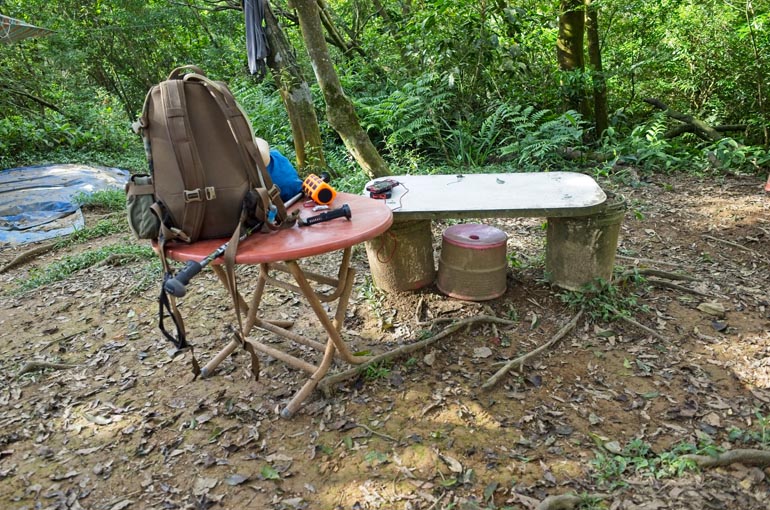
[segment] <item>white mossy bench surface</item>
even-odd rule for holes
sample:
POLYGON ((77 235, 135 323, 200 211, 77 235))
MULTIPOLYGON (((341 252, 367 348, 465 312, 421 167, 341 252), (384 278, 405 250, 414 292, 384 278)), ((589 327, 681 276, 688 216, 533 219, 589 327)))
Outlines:
POLYGON ((399 183, 385 203, 393 210, 394 223, 388 232, 366 243, 371 272, 376 286, 388 291, 415 290, 434 283, 435 273, 431 220, 493 218, 538 217, 548 218, 545 274, 555 285, 574 290, 597 278, 611 280, 619 228, 625 209, 612 202, 591 176, 575 172, 538 173, 459 174, 445 175, 408 175, 386 177, 399 183))
POLYGON ((564 217, 590 215, 600 210, 607 198, 604 192, 590 176, 574 172, 550 172, 542 173, 463 174, 447 175, 409 175, 388 177, 400 183, 392 192, 392 198, 385 200, 393 211, 395 220, 486 218, 507 217, 564 217))

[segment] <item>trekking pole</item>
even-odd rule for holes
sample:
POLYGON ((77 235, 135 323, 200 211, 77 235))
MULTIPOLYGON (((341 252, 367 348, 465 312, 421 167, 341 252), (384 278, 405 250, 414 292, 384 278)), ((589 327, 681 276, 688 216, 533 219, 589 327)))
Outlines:
POLYGON ((348 204, 344 204, 339 208, 325 212, 315 216, 309 217, 305 219, 300 219, 300 226, 310 226, 318 223, 332 220, 338 218, 344 217, 350 221, 352 214, 348 204))
MULTIPOLYGON (((188 261, 182 270, 177 273, 174 277, 165 281, 163 285, 166 292, 175 297, 183 297, 186 293, 186 287, 190 280, 199 273, 208 265, 217 258, 223 255, 230 243, 230 240, 219 247, 213 252, 199 262, 195 261, 188 261)), ((239 241, 242 241, 250 235, 261 228, 264 223, 260 223, 248 229, 239 237, 239 241)), ((286 202, 286 208, 292 205, 302 197, 302 193, 296 195, 286 202)))
MULTIPOLYGON (((174 277, 167 280, 164 284, 164 288, 167 293, 175 297, 183 297, 186 293, 186 286, 192 278, 202 271, 208 265, 214 260, 224 254, 231 241, 228 241, 219 247, 200 262, 194 261, 188 261, 182 270, 177 273, 174 277)), ((261 223, 249 229, 239 237, 239 241, 242 241, 255 231, 261 228, 261 223)))

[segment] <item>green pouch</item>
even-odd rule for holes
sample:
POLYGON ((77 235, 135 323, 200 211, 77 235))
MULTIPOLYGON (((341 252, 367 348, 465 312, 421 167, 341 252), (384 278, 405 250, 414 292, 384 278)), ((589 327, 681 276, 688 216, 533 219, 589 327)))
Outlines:
POLYGON ((155 201, 153 181, 151 176, 147 175, 133 175, 125 186, 126 194, 127 216, 128 222, 131 229, 135 236, 139 239, 157 239, 159 234, 160 222, 156 215, 150 208, 155 201))

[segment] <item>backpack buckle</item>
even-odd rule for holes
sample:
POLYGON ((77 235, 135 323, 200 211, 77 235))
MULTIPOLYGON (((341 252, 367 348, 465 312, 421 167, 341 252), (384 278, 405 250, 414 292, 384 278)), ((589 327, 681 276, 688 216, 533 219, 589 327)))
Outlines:
POLYGON ((192 190, 183 190, 185 204, 186 203, 197 201, 202 201, 201 191, 199 187, 198 189, 192 190))
POLYGON ((216 192, 214 187, 206 187, 205 190, 205 195, 207 200, 212 200, 216 199, 216 192))

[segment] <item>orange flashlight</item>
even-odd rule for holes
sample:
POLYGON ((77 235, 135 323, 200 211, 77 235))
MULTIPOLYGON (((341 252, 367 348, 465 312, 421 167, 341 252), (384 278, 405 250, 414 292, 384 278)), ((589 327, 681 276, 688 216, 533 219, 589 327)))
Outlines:
POLYGON ((315 202, 321 205, 325 205, 331 203, 336 196, 337 192, 327 183, 320 177, 315 174, 309 174, 302 184, 302 190, 304 194, 315 202))

